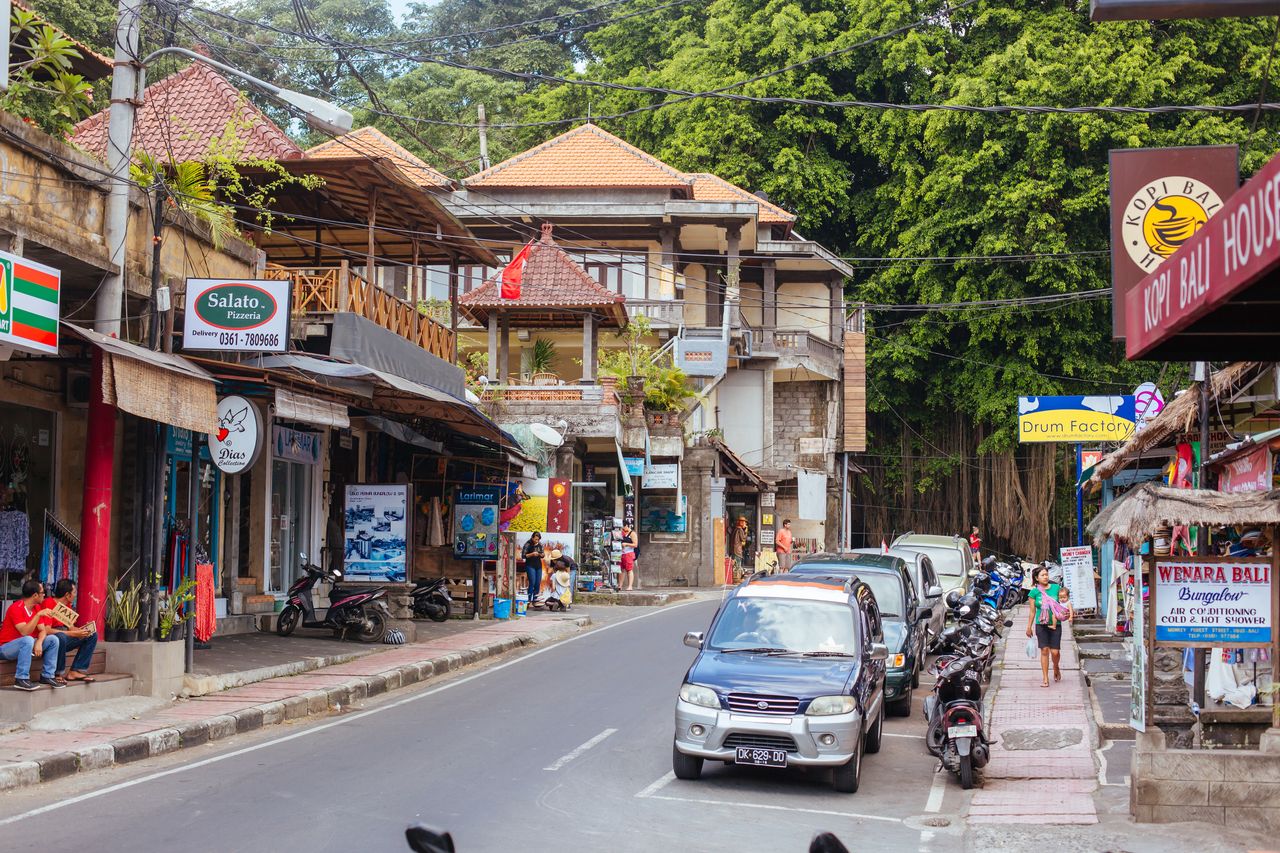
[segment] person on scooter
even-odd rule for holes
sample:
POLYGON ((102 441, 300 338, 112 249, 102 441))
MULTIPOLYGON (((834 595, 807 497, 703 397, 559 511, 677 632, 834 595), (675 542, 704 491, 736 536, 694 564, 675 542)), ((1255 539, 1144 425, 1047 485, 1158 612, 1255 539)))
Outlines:
POLYGON ((1059 603, 1058 598, 1062 589, 1060 585, 1050 581, 1048 568, 1041 566, 1035 569, 1033 576, 1033 587, 1029 594, 1030 608, 1026 633, 1029 638, 1035 636, 1039 647, 1043 687, 1049 687, 1049 664, 1052 657, 1055 682, 1061 680, 1060 655, 1062 628, 1061 620, 1072 616, 1070 609, 1059 603))

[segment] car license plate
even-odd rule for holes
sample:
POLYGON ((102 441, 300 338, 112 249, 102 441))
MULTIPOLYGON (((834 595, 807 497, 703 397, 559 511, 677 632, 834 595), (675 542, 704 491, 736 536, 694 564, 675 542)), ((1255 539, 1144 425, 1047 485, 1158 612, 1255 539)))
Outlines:
POLYGON ((784 768, 787 764, 787 754, 785 750, 765 748, 736 747, 736 764, 784 768))
POLYGON ((971 737, 977 737, 978 730, 976 725, 963 725, 961 726, 953 726, 948 731, 948 736, 952 738, 971 737))

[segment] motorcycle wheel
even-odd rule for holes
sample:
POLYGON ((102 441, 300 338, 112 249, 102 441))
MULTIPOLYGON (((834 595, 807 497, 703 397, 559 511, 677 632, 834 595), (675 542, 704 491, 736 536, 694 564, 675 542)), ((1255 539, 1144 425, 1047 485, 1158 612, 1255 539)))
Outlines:
POLYGON ((965 755, 960 757, 959 762, 959 779, 962 789, 967 790, 972 789, 974 785, 974 771, 971 755, 965 755))
POLYGON ((448 621, 451 614, 451 601, 446 601, 442 604, 436 604, 433 608, 428 611, 428 615, 431 620, 440 623, 448 621))
POLYGON ((378 643, 382 641, 386 634, 388 627, 384 614, 378 608, 366 608, 363 614, 367 627, 361 629, 357 635, 357 639, 365 643, 378 643))
POLYGON ((278 615, 275 628, 276 633, 282 637, 286 637, 293 633, 300 620, 301 612, 299 608, 293 605, 286 605, 278 615))

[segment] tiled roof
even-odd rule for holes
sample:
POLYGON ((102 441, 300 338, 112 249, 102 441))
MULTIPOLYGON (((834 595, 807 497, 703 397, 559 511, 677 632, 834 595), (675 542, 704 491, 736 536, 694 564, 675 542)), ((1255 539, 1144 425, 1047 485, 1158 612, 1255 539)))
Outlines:
POLYGON ((578 188, 626 187, 689 188, 689 178, 656 158, 592 124, 584 124, 464 180, 466 187, 487 188, 507 187, 520 188, 578 188))
MULTIPOLYGON (((68 57, 71 71, 84 77, 86 81, 92 82, 111 77, 113 61, 80 41, 71 38, 72 46, 82 55, 78 58, 68 57)), ((30 55, 25 48, 21 40, 15 39, 10 46, 10 62, 12 68, 31 59, 30 55)), ((63 30, 38 13, 20 0, 11 0, 12 4, 18 8, 33 15, 35 23, 53 27, 65 38, 70 38, 63 30)), ((37 72, 36 78, 43 80, 50 75, 37 72)))
POLYGON ((706 173, 696 173, 687 175, 693 180, 693 199, 700 201, 725 201, 736 202, 747 201, 757 203, 759 207, 758 221, 763 224, 788 224, 795 221, 795 215, 764 199, 715 175, 706 173))
POLYGON ((453 181, 376 128, 369 126, 354 131, 340 138, 334 139, 308 149, 305 153, 306 158, 341 158, 361 155, 390 160, 417 185, 429 188, 447 188, 452 186, 453 181))
POLYGON ((491 308, 524 309, 600 309, 606 314, 620 316, 625 297, 610 291, 599 284, 551 238, 551 225, 544 224, 541 239, 533 244, 523 272, 520 299, 502 299, 500 295, 501 272, 479 287, 459 297, 459 305, 481 323, 491 308))
MULTIPOLYGON (((244 155, 253 158, 287 160, 303 158, 303 152, 296 144, 229 81, 201 62, 194 62, 186 68, 145 88, 143 105, 137 111, 133 147, 163 161, 171 158, 177 162, 200 160, 206 156, 210 140, 226 133, 228 127, 244 128, 239 134, 245 138, 244 155)), ((71 138, 73 143, 102 159, 107 155, 108 110, 103 110, 77 124, 71 138)))

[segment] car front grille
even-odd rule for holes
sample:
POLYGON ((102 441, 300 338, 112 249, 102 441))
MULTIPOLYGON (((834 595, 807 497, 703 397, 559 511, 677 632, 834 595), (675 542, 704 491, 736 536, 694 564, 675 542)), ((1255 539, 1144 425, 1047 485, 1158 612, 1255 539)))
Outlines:
POLYGON ((731 711, 739 713, 752 714, 783 715, 791 716, 798 712, 799 699, 785 696, 730 693, 727 699, 728 706, 731 711))
POLYGON ((797 749, 795 741, 791 736, 762 734, 734 733, 727 736, 723 743, 724 747, 729 748, 743 747, 777 749, 795 753, 797 749))

